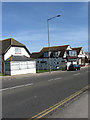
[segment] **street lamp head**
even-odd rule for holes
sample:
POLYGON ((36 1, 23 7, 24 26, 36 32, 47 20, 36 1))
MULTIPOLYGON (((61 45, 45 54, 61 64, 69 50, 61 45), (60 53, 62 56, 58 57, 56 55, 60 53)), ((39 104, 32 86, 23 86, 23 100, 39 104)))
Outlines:
POLYGON ((57 15, 57 17, 60 17, 62 15, 57 15))
POLYGON ((51 18, 47 19, 47 21, 48 21, 57 17, 60 17, 62 15, 58 15, 56 16, 55 16, 51 18))

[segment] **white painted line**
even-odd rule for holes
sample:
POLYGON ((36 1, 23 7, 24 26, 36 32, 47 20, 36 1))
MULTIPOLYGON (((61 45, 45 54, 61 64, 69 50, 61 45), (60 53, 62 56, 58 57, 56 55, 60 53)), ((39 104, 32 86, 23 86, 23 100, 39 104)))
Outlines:
POLYGON ((75 73, 77 74, 72 74, 75 75, 80 75, 80 73, 75 73))
POLYGON ((10 88, 6 88, 4 89, 0 89, 0 92, 4 90, 8 90, 10 88))
POLYGON ((48 80, 49 82, 54 80, 55 79, 50 79, 48 80))
POLYGON ((53 80, 58 80, 62 78, 57 78, 53 80))
POLYGON ((31 84, 28 84, 17 86, 12 87, 8 88, 0 89, 0 93, 2 91, 10 90, 23 87, 29 86, 33 85, 33 83, 29 83, 31 84))
POLYGON ((61 79, 62 78, 54 78, 56 79, 52 79, 48 80, 49 82, 61 79))

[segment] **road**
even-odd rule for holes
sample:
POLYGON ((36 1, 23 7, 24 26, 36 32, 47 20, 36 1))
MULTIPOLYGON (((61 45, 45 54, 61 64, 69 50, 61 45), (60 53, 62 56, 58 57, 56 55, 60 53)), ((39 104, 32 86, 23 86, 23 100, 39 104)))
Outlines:
POLYGON ((59 71, 50 73, 45 73, 33 75, 29 75, 21 77, 13 77, 5 79, 2 80, 2 114, 3 112, 2 116, 5 118, 30 118, 35 115, 39 113, 49 107, 64 99, 74 93, 81 89, 87 85, 88 85, 88 68, 83 68, 79 71, 71 71, 63 72, 59 71))

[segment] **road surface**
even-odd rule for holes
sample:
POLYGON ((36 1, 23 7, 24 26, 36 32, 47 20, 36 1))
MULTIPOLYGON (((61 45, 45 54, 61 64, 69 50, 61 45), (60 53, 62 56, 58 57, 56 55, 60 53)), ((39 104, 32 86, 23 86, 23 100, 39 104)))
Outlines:
POLYGON ((83 68, 79 71, 68 71, 64 72, 60 71, 49 73, 45 73, 33 75, 29 75, 21 77, 9 77, 5 79, 5 78, 1 81, 3 81, 2 88, 2 114, 3 118, 30 118, 35 115, 46 109, 51 106, 66 98, 72 94, 76 92, 81 89, 87 85, 88 85, 88 74, 89 72, 87 67, 85 68, 83 68))

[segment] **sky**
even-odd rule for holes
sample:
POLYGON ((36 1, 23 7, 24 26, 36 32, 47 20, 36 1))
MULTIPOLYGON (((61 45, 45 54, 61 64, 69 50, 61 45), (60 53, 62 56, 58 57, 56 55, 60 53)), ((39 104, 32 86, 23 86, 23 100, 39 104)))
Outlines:
POLYGON ((13 38, 18 41, 26 45, 28 49, 29 49, 31 53, 34 52, 39 52, 43 47, 47 47, 48 45, 48 36, 47 23, 47 19, 48 19, 55 16, 59 14, 62 16, 58 17, 57 17, 49 21, 49 26, 50 32, 49 30, 50 36, 50 46, 57 46, 69 44, 72 47, 83 47, 84 52, 85 51, 88 51, 88 3, 86 2, 3 2, 2 5, 2 39, 13 38))

